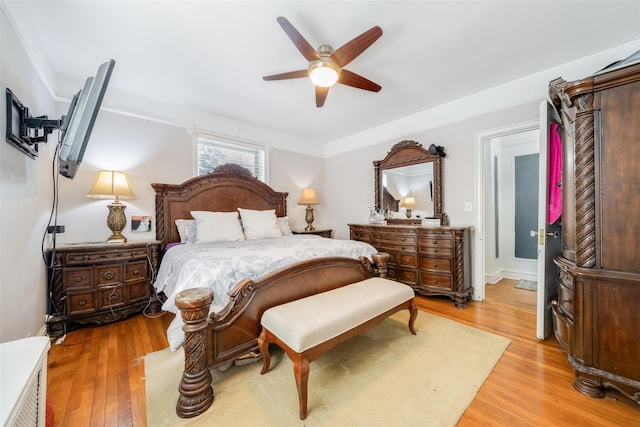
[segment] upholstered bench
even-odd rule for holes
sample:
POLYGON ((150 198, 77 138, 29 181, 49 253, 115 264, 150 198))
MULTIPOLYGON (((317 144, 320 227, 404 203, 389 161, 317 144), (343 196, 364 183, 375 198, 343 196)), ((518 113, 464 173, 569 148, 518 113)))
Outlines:
POLYGON ((263 366, 261 374, 265 374, 270 367, 269 343, 275 343, 283 349, 294 364, 294 372, 299 398, 300 420, 307 419, 307 389, 309 370, 309 363, 316 359, 326 351, 349 338, 370 330, 392 314, 403 309, 408 309, 410 313, 408 324, 410 332, 415 335, 414 325, 417 314, 412 288, 401 283, 382 278, 375 277, 271 308, 265 311, 261 319, 262 331, 258 339, 259 348, 263 356, 263 366))

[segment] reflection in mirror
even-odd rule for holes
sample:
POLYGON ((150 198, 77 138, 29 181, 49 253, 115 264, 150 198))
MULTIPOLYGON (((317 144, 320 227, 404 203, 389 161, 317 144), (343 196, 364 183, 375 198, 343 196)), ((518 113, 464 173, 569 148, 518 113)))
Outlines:
POLYGON ((382 184, 398 203, 394 205, 386 204, 382 207, 389 208, 396 212, 402 212, 408 218, 428 218, 433 217, 434 213, 433 204, 433 164, 429 162, 425 163, 384 170, 382 172, 382 184))
POLYGON ((407 218, 413 220, 420 218, 433 218, 440 219, 442 225, 448 225, 448 216, 443 212, 442 199, 442 159, 446 154, 442 146, 437 147, 436 153, 432 154, 416 141, 404 140, 394 145, 384 159, 379 161, 374 161, 375 193, 375 207, 384 210, 390 210, 396 213, 393 218, 407 218))

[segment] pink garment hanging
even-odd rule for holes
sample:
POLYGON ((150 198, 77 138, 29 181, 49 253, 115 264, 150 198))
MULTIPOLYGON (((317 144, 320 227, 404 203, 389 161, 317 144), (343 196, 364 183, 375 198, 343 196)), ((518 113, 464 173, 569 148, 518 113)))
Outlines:
POLYGON ((547 214, 548 224, 552 224, 558 220, 562 213, 562 147, 561 138, 559 132, 559 124, 550 124, 550 131, 549 158, 548 181, 548 186, 549 202, 547 214))

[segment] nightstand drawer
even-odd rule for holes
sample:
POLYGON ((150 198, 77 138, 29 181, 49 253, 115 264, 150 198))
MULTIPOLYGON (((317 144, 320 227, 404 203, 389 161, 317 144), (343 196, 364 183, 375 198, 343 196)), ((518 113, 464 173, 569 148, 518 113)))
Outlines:
POLYGON ((141 281, 135 282, 128 284, 129 294, 129 302, 132 303, 144 300, 148 300, 150 293, 150 286, 148 281, 143 280, 141 281))
POLYGON ((88 289, 92 288, 93 284, 93 269, 89 267, 84 268, 79 267, 75 268, 69 268, 64 271, 62 275, 63 289, 65 292, 69 290, 84 289, 88 289))
POLYGON ((122 268, 122 264, 108 264, 95 267, 96 282, 98 286, 108 284, 115 284, 123 282, 122 268))
POLYGON ((125 282, 147 278, 148 276, 148 269, 146 260, 144 261, 139 261, 127 263, 125 266, 125 282))
POLYGON ((145 258, 147 253, 147 248, 113 248, 115 249, 100 251, 93 251, 89 252, 85 251, 77 251, 66 253, 65 260, 66 265, 90 264, 139 258, 145 258))
POLYGON ((112 308, 124 305, 128 303, 128 297, 127 286, 123 285, 118 285, 116 286, 107 286, 98 288, 98 293, 99 309, 112 308))
POLYGON ((85 293, 81 293, 77 294, 73 293, 67 293, 67 315, 73 315, 90 313, 96 311, 95 296, 95 292, 89 292, 85 293))

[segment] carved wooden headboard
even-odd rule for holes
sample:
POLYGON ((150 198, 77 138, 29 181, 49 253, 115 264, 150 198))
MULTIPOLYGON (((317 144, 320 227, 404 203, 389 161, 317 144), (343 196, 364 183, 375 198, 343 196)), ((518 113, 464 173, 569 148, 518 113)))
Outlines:
POLYGON ((252 176, 248 170, 233 164, 218 166, 213 172, 195 177, 177 185, 173 184, 151 183, 156 193, 156 239, 162 241, 164 248, 168 243, 181 242, 175 223, 175 219, 191 219, 191 211, 203 211, 232 212, 240 208, 260 210, 275 209, 277 217, 286 216, 287 212, 286 200, 288 192, 278 192, 252 176))

